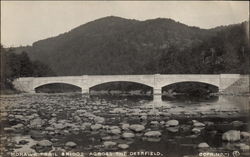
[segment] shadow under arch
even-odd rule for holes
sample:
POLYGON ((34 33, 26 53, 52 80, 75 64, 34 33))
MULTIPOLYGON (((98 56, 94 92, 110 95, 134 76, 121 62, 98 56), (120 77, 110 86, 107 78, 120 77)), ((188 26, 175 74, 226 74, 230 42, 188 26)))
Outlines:
POLYGON ((153 91, 153 87, 141 83, 129 81, 109 81, 111 82, 107 82, 95 85, 89 88, 90 94, 103 94, 120 95, 128 94, 131 95, 152 95, 153 91))
POLYGON ((71 84, 67 83, 55 82, 57 83, 52 83, 44 84, 39 86, 34 89, 36 93, 81 93, 82 91, 81 87, 71 84))
POLYGON ((215 85, 203 82, 193 81, 184 81, 182 82, 178 82, 164 86, 163 88, 162 86, 162 99, 165 100, 178 100, 201 101, 212 100, 217 101, 219 97, 214 94, 219 92, 219 87, 215 85))

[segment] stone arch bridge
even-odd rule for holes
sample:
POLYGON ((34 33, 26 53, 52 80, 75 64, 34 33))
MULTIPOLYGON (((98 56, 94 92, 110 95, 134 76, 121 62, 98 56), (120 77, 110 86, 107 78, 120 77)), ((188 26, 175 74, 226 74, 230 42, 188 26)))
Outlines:
POLYGON ((110 82, 124 81, 129 82, 133 82, 143 84, 149 86, 153 88, 153 94, 161 94, 162 87, 172 84, 180 82, 198 82, 210 84, 218 87, 220 92, 222 92, 235 86, 244 87, 247 92, 249 92, 249 75, 231 74, 206 75, 202 74, 182 74, 180 75, 170 74, 165 75, 157 74, 154 75, 94 75, 72 76, 46 77, 22 77, 17 79, 13 81, 14 87, 18 90, 30 93, 35 93, 35 88, 44 85, 54 83, 64 83, 74 85, 79 87, 82 89, 82 93, 88 93, 90 88, 97 85, 110 82))

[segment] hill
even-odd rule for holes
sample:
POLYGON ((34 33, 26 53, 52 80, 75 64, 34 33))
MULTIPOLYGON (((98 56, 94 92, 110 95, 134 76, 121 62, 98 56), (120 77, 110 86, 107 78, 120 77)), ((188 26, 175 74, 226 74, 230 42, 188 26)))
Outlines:
POLYGON ((249 23, 245 22, 240 24, 220 27, 212 29, 202 29, 195 27, 191 27, 173 20, 160 18, 143 21, 131 20, 118 17, 110 16, 87 23, 58 36, 35 42, 32 46, 14 48, 16 53, 26 51, 32 60, 37 60, 48 65, 58 75, 115 74, 134 74, 177 73, 249 73, 249 39, 246 35, 246 29, 249 23))

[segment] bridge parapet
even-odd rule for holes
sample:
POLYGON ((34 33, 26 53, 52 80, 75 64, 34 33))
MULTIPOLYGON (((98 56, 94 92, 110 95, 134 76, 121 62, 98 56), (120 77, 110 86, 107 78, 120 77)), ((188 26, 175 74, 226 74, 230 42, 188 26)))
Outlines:
MULTIPOLYGON (((58 83, 62 83, 71 84, 80 87, 82 90, 82 92, 89 92, 89 88, 104 83, 121 81, 132 82, 144 84, 153 88, 155 94, 161 94, 161 89, 165 86, 176 83, 181 82, 199 82, 206 83, 218 86, 219 90, 222 91, 226 89, 235 83, 235 82, 243 77, 249 77, 249 75, 229 74, 210 75, 188 74, 180 74, 166 75, 156 74, 154 75, 92 75, 72 76, 50 77, 29 77, 16 79, 13 83, 16 89, 27 92, 34 92, 35 88, 45 84, 58 83)), ((245 81, 240 81, 243 82, 245 81)))

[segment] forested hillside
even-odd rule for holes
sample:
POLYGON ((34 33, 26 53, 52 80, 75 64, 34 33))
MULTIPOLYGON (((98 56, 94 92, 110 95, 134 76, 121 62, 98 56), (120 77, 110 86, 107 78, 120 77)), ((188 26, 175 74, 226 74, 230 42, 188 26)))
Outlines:
POLYGON ((17 54, 13 53, 11 49, 7 50, 1 45, 1 49, 0 53, 1 59, 1 74, 0 76, 1 80, 0 87, 1 93, 5 91, 6 90, 13 89, 12 81, 17 78, 22 77, 35 77, 46 76, 55 75, 51 69, 46 65, 42 63, 39 61, 31 61, 26 52, 21 52, 23 53, 17 54))
POLYGON ((29 55, 32 60, 37 60, 48 65, 55 73, 55 75, 70 75, 103 74, 154 74, 158 73, 162 74, 185 73, 207 73, 211 74, 216 73, 249 73, 249 58, 250 54, 248 30, 249 24, 248 22, 227 26, 223 26, 211 29, 203 29, 188 26, 170 19, 161 19, 161 18, 143 21, 131 20, 112 16, 96 20, 80 26, 70 31, 55 37, 35 42, 32 46, 16 48, 13 52, 18 53, 25 51, 29 55))

